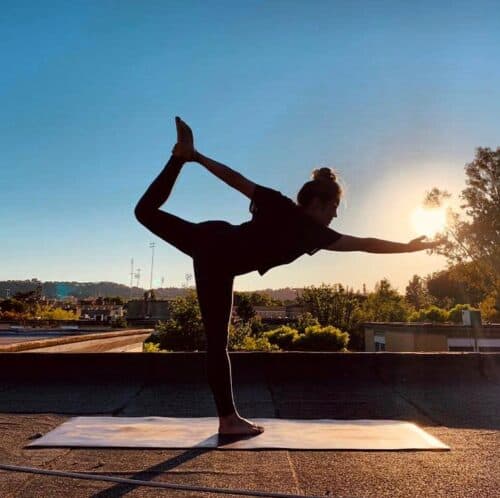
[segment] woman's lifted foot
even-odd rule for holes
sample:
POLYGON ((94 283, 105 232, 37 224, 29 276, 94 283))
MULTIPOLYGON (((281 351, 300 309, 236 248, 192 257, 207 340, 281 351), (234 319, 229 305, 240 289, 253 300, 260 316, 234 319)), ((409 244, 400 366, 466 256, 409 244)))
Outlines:
POLYGON ((187 145, 194 149, 194 140, 192 131, 190 127, 177 115, 175 118, 177 133, 177 142, 187 145))
POLYGON ((195 153, 193 135, 191 130, 189 126, 177 116, 175 118, 177 133, 177 142, 174 146, 172 150, 173 155, 180 158, 185 161, 192 161, 195 157, 195 153))
POLYGON ((264 427, 257 425, 246 419, 242 417, 237 414, 231 414, 233 415, 219 417, 219 434, 224 435, 232 435, 236 434, 249 435, 256 435, 264 432, 264 427))

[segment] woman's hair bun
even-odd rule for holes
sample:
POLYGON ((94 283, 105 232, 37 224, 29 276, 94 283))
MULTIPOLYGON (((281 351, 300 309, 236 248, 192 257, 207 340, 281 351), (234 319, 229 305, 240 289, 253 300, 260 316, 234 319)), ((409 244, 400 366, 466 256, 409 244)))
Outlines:
POLYGON ((334 172, 330 168, 326 167, 322 167, 320 168, 314 169, 312 173, 312 179, 324 182, 336 182, 336 176, 334 172))

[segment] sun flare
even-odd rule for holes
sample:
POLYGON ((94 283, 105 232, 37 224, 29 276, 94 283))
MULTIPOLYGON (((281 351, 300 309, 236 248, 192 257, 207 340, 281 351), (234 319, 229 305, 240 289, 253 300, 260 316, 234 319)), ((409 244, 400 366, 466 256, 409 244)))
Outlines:
POLYGON ((426 208, 419 206, 413 210, 411 217, 414 230, 420 235, 425 235, 432 238, 436 233, 440 232, 445 228, 446 220, 446 213, 444 207, 438 208, 426 208))

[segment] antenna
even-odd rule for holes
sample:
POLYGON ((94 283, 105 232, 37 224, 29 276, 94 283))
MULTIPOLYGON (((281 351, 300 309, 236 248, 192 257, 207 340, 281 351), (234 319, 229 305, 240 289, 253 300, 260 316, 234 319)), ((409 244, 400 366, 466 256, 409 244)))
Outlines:
POLYGON ((132 297, 133 278, 134 276, 134 260, 135 259, 131 258, 131 263, 130 280, 130 300, 132 297))
POLYGON ((152 250, 151 268, 150 281, 150 289, 154 288, 153 287, 153 272, 154 258, 154 254, 155 242, 150 242, 149 246, 152 250))

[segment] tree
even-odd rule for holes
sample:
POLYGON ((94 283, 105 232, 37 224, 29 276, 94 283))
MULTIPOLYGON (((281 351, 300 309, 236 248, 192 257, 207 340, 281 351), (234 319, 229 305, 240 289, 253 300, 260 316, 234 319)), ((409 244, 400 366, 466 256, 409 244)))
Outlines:
POLYGON ((283 305, 282 301, 278 299, 273 299, 270 295, 256 292, 237 292, 237 290, 234 294, 234 305, 238 306, 240 299, 248 299, 252 306, 276 306, 283 305))
POLYGON ((160 343, 161 349, 174 350, 202 350, 206 348, 206 340, 204 327, 196 291, 193 289, 189 289, 186 296, 173 299, 170 303, 170 318, 164 322, 159 322, 154 333, 146 340, 150 342, 160 343))
POLYGON ((365 321, 383 322, 394 321, 401 322, 406 321, 411 311, 403 296, 400 295, 391 285, 388 279, 383 279, 375 284, 375 291, 369 294, 366 300, 363 304, 363 312, 365 321))
POLYGON ((0 311, 5 312, 23 313, 27 312, 28 308, 26 304, 22 301, 14 298, 10 298, 4 300, 0 302, 0 311))
POLYGON ((432 304, 432 298, 429 294, 428 290, 423 279, 417 275, 413 275, 406 288, 406 295, 405 295, 407 302, 413 306, 417 310, 429 305, 432 304))
POLYGON ((105 304, 114 305, 124 305, 124 300, 122 297, 118 296, 113 296, 115 297, 106 297, 104 298, 104 302, 105 304))
MULTIPOLYGON (((445 255, 449 265, 454 268, 456 275, 480 291, 484 296, 494 295, 498 306, 500 307, 500 191, 500 147, 495 150, 478 147, 473 161, 465 165, 466 181, 467 186, 460 194, 462 214, 448 208, 448 220, 446 228, 438 237, 444 240, 443 244, 431 250, 430 252, 445 255)), ((445 190, 435 188, 426 194, 425 203, 430 206, 441 206, 451 195, 445 190)))
POLYGON ((463 273, 457 272, 455 266, 448 269, 434 272, 426 277, 426 283, 429 294, 432 296, 436 304, 443 308, 450 308, 459 303, 476 303, 481 301, 483 294, 473 283, 463 279, 463 273))
POLYGON ((255 315, 255 311, 252 304, 251 300, 248 295, 244 294, 239 296, 239 302, 237 306, 237 313, 240 318, 245 322, 250 321, 255 315))
POLYGON ((319 287, 312 286, 304 288, 300 297, 298 297, 298 303, 306 307, 309 311, 319 322, 323 326, 332 325, 343 330, 350 330, 355 324, 355 311, 359 306, 359 300, 357 295, 351 290, 347 291, 342 284, 329 285, 324 283, 319 287))

